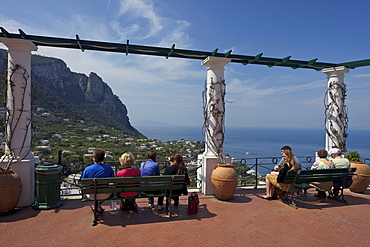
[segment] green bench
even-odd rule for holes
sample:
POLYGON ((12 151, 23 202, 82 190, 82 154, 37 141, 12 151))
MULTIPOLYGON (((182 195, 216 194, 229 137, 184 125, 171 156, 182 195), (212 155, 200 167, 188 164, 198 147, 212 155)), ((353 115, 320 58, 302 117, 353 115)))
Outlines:
MULTIPOLYGON (((107 200, 133 199, 134 198, 163 197, 171 198, 173 190, 179 190, 183 188, 185 177, 185 175, 164 175, 162 176, 134 177, 116 177, 94 178, 87 178, 81 179, 81 185, 82 201, 86 202, 89 201, 94 201, 94 215, 93 226, 97 225, 99 218, 99 214, 97 211, 98 200, 91 200, 85 195, 90 194, 94 194, 96 199, 96 194, 112 194, 107 200), (123 192, 139 192, 138 196, 130 197, 122 197, 118 195, 123 192)), ((172 217, 171 208, 171 204, 166 202, 166 209, 170 218, 172 217)))
MULTIPOLYGON (((298 190, 312 188, 314 187, 309 184, 312 182, 342 181, 342 184, 340 188, 340 194, 336 199, 341 202, 346 203, 343 192, 345 181, 351 179, 356 169, 357 168, 336 168, 332 169, 327 169, 305 170, 300 170, 296 172, 292 171, 288 171, 283 183, 286 184, 292 184, 291 190, 281 192, 281 201, 297 209, 297 207, 293 199, 293 196, 298 190)), ((328 194, 333 198, 333 193, 331 189, 328 194)))

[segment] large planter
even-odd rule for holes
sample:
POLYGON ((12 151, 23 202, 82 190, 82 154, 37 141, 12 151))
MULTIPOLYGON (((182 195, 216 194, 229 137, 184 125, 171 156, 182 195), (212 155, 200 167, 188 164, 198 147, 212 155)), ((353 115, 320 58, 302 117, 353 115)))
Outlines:
POLYGON ((351 186, 349 187, 350 191, 360 193, 362 193, 367 189, 370 182, 370 167, 366 164, 363 162, 351 162, 351 167, 355 167, 357 168, 352 178, 353 182, 351 186))
POLYGON ((213 188, 215 195, 218 199, 226 201, 231 199, 236 189, 238 182, 238 177, 233 165, 229 164, 225 164, 227 165, 215 165, 211 175, 211 179, 213 188))
POLYGON ((17 205, 19 201, 22 189, 22 185, 20 177, 15 173, 11 170, 7 170, 9 171, 0 171, 0 215, 3 215, 8 214, 13 212, 17 205))

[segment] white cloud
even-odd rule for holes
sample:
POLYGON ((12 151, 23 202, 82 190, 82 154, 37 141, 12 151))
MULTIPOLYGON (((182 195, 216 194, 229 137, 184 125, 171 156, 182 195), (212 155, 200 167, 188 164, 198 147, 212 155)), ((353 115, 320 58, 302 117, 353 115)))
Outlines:
POLYGON ((129 14, 132 20, 139 20, 143 18, 148 22, 149 29, 147 30, 146 35, 141 38, 144 39, 149 38, 155 35, 163 29, 163 17, 160 16, 155 12, 152 1, 138 0, 121 0, 119 13, 120 15, 129 14))
POLYGON ((364 73, 366 74, 361 74, 353 75, 353 77, 358 78, 370 78, 370 73, 364 73))
POLYGON ((117 36, 119 41, 121 41, 121 42, 128 39, 134 35, 136 33, 140 31, 140 27, 139 25, 134 23, 123 28, 121 26, 119 21, 115 20, 110 23, 110 26, 117 36))
MULTIPOLYGON (((279 47, 279 36, 272 43, 258 32, 260 28, 254 25, 256 34, 236 30, 241 21, 233 22, 233 18, 210 19, 215 13, 205 13, 200 16, 202 10, 194 9, 194 15, 188 15, 176 7, 188 5, 177 1, 124 0, 120 1, 68 1, 64 3, 75 8, 55 10, 62 5, 61 1, 44 1, 36 7, 28 1, 24 1, 18 12, 12 14, 2 11, 0 17, 1 25, 11 32, 17 33, 19 28, 31 35, 38 35, 71 38, 78 34, 81 39, 121 43, 125 43, 128 38, 133 45, 143 45, 169 47, 176 43, 176 49, 188 49, 193 50, 197 47, 221 47, 220 52, 226 52, 231 49, 238 54, 252 53, 256 55, 262 51, 269 57, 273 54, 280 54, 288 50, 289 54, 295 48, 293 44, 295 37, 279 47)), ((73 71, 84 73, 97 72, 127 106, 131 121, 150 119, 174 124, 178 122, 192 124, 202 120, 202 109, 201 95, 206 77, 206 67, 199 65, 201 61, 130 54, 101 52, 39 47, 38 54, 62 58, 73 71)), ((280 122, 285 113, 283 107, 291 114, 299 117, 299 124, 303 126, 322 124, 323 100, 327 85, 326 74, 304 69, 294 70, 287 68, 252 65, 243 66, 239 64, 231 63, 225 66, 226 91, 226 101, 234 103, 226 103, 227 110, 226 117, 227 121, 243 125, 276 124, 285 125, 280 122)), ((344 76, 348 91, 347 103, 353 116, 361 115, 360 110, 367 113, 370 75, 367 68, 357 68, 344 76)), ((317 54, 308 54, 311 42, 299 47, 299 57, 312 56, 317 54)), ((327 52, 327 47, 320 48, 315 46, 314 51, 320 54, 327 52)), ((207 10, 212 9, 208 6, 202 6, 207 10)))
POLYGON ((324 110, 324 102, 325 94, 321 95, 320 95, 316 97, 306 100, 301 101, 302 104, 309 105, 322 105, 322 106, 324 110))
POLYGON ((233 78, 227 85, 227 94, 231 96, 228 100, 234 101, 233 97, 238 98, 252 99, 254 101, 264 101, 270 98, 274 98, 285 97, 287 95, 300 92, 325 88, 325 83, 322 81, 314 81, 307 83, 300 84, 294 81, 284 85, 280 82, 281 78, 271 75, 260 79, 249 79, 243 81, 237 78, 233 78), (268 83, 273 80, 276 83, 268 83))
POLYGON ((165 37, 159 42, 158 46, 168 46, 171 44, 176 44, 176 48, 180 48, 183 49, 189 47, 191 40, 186 32, 186 31, 190 26, 191 25, 188 21, 176 20, 174 24, 172 20, 167 20, 167 24, 166 29, 168 26, 169 30, 165 30, 168 32, 164 35, 165 37))

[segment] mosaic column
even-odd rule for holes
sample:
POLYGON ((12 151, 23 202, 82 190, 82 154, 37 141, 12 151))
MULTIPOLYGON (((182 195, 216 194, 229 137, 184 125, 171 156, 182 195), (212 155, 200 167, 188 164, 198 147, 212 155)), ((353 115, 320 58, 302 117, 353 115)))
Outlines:
POLYGON ((346 107, 345 103, 346 93, 346 86, 344 82, 344 74, 349 72, 349 69, 344 66, 338 67, 326 68, 321 71, 327 75, 328 81, 328 87, 326 95, 325 104, 325 118, 326 138, 325 149, 329 150, 333 148, 338 148, 344 152, 346 152, 346 143, 348 123, 348 119, 346 107))
POLYGON ((199 185, 202 189, 202 194, 214 194, 211 182, 211 174, 215 165, 226 161, 223 157, 224 127, 225 108, 224 103, 225 89, 224 70, 224 66, 229 63, 232 59, 221 57, 208 57, 200 63, 207 67, 207 77, 205 93, 203 101, 205 101, 204 110, 205 124, 204 122, 205 140, 206 144, 204 153, 198 156, 198 162, 201 167, 198 171, 198 180, 201 181, 199 185))
POLYGON ((37 47, 30 40, 1 38, 0 40, 8 49, 7 91, 6 113, 6 131, 5 135, 6 143, 6 156, 3 157, 1 167, 6 166, 8 162, 11 162, 11 169, 18 174, 22 182, 22 193, 18 205, 19 207, 31 205, 34 200, 35 172, 35 163, 33 154, 31 152, 31 64, 31 51, 36 51, 37 47))

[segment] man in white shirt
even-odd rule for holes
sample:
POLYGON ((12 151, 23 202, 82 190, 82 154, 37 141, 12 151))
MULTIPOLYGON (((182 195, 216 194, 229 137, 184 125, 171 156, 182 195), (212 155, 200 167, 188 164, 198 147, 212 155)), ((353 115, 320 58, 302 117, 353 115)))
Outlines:
MULTIPOLYGON (((350 166, 350 161, 346 158, 343 157, 342 154, 341 150, 337 148, 332 148, 334 149, 329 150, 328 154, 332 157, 332 167, 335 168, 349 168, 350 166)), ((338 198, 340 188, 342 185, 342 180, 338 181, 333 181, 333 197, 329 196, 329 198, 335 199, 338 198)), ((346 180, 344 184, 344 188, 346 188, 350 187, 353 181, 351 180, 353 179, 348 179, 350 180, 346 180)))
POLYGON ((332 158, 333 168, 348 168, 350 167, 350 163, 349 160, 343 157, 342 154, 341 150, 337 148, 334 148, 328 151, 330 152, 328 153, 332 158))

